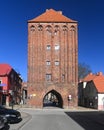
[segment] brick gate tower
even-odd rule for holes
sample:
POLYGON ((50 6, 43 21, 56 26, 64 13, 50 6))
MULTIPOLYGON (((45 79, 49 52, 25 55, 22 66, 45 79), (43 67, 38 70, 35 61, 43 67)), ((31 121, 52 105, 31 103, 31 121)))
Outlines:
POLYGON ((29 99, 28 101, 28 105, 33 106, 37 108, 41 108, 48 105, 54 105, 59 107, 64 108, 72 106, 77 106, 77 96, 78 64, 78 50, 77 41, 78 43, 77 36, 77 21, 75 21, 63 15, 61 11, 56 11, 52 9, 47 9, 46 12, 37 17, 33 19, 28 21, 28 95, 29 99))

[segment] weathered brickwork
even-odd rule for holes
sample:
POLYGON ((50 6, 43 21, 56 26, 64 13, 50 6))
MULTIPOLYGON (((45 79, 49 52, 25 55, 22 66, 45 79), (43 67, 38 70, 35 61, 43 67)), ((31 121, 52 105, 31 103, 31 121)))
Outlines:
MULTIPOLYGON (((77 104, 77 90, 78 64, 78 54, 77 49, 78 51, 77 43, 78 45, 77 34, 77 22, 72 20, 71 22, 67 20, 63 22, 61 19, 64 17, 61 17, 62 14, 60 14, 60 21, 56 22, 56 19, 52 21, 48 20, 44 21, 42 21, 41 17, 43 18, 44 17, 45 20, 45 12, 43 16, 43 17, 42 16, 42 14, 39 21, 35 19, 28 21, 28 95, 30 98, 28 102, 29 105, 41 108, 43 107, 43 100, 46 94, 52 91, 54 91, 61 97, 62 101, 62 107, 65 107, 64 108, 68 106, 68 95, 72 96, 71 102, 70 102, 72 106, 76 106, 77 104)), ((51 9, 51 10, 48 10, 48 14, 50 11, 50 15, 55 13, 61 13, 51 9)))

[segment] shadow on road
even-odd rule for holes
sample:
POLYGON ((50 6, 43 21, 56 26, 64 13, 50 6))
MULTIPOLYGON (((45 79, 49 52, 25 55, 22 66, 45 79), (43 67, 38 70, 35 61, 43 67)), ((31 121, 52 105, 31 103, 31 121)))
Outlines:
POLYGON ((82 112, 65 112, 68 116, 78 124, 85 130, 93 130, 91 129, 98 130, 104 130, 104 112, 102 111, 93 111, 87 112, 89 111, 85 112, 86 111, 82 112))

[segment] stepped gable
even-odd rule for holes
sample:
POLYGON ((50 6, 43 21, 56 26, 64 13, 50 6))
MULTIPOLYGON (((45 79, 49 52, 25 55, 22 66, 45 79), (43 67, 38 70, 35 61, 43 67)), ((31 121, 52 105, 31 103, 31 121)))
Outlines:
POLYGON ((47 8, 46 12, 37 17, 33 19, 28 21, 28 22, 32 23, 30 22, 46 22, 44 23, 49 22, 64 22, 71 23, 75 23, 78 21, 75 21, 61 14, 63 13, 60 11, 56 11, 52 9, 50 9, 48 10, 47 8))

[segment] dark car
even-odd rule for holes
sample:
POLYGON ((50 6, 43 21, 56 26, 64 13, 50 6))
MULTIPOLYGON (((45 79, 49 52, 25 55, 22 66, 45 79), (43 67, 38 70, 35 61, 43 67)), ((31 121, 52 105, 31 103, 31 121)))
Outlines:
POLYGON ((7 119, 5 116, 1 116, 0 114, 0 130, 2 129, 2 130, 6 128, 7 128, 8 124, 7 119))
POLYGON ((19 111, 7 108, 4 107, 0 105, 0 115, 4 115, 7 119, 8 123, 17 123, 21 121, 22 120, 21 115, 21 113, 19 111))

